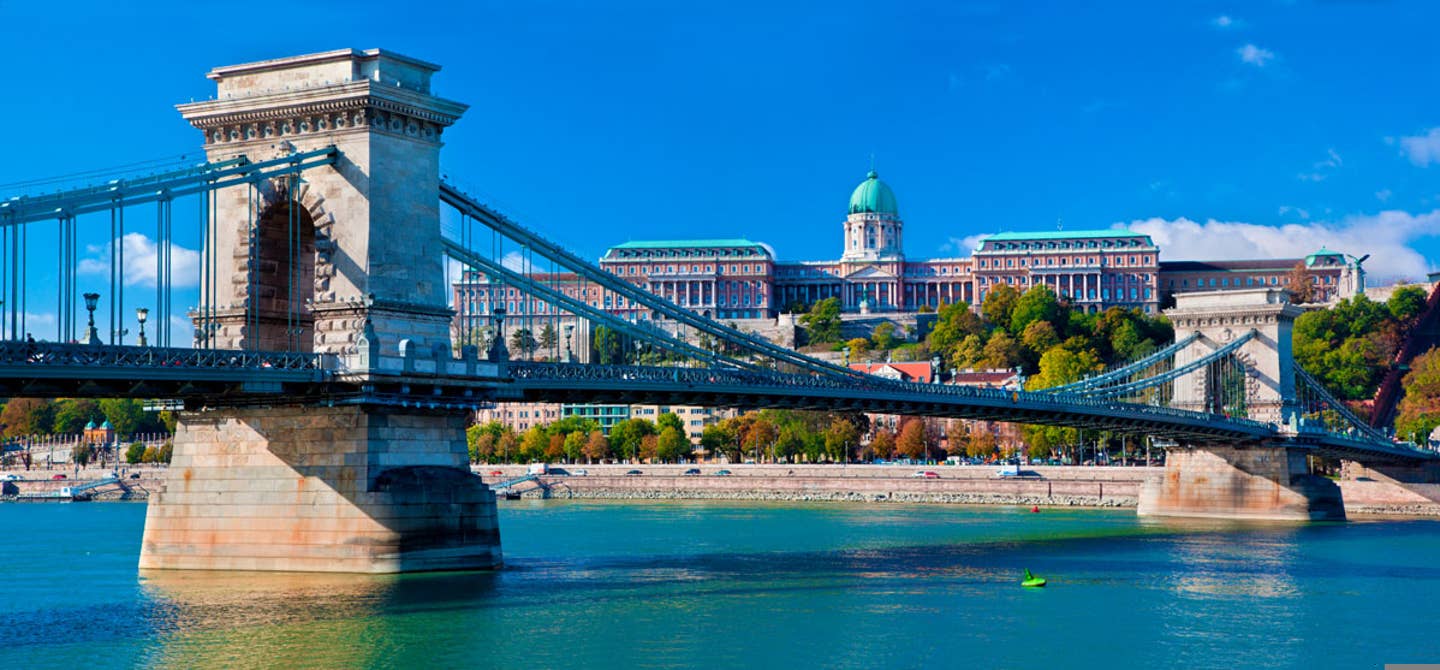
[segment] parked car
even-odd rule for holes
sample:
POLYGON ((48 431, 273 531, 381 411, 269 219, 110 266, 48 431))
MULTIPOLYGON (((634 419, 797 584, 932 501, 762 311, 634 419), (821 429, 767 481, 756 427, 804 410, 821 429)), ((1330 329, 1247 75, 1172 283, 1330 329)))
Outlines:
POLYGON ((912 478, 935 479, 939 479, 940 475, 936 472, 932 471, 915 471, 911 476, 912 478))
POLYGON ((726 469, 722 469, 712 474, 715 476, 730 476, 734 473, 726 469))
POLYGON ((643 474, 641 470, 636 469, 632 469, 624 473, 625 476, 637 476, 643 474))
POLYGON ((52 480, 64 480, 68 478, 65 474, 56 474, 52 476, 52 480))
POLYGON ((495 477, 502 476, 503 472, 499 470, 493 470, 488 473, 489 476, 495 477))
POLYGON ((550 467, 548 470, 548 474, 554 476, 568 476, 571 474, 568 470, 561 468, 550 467))
POLYGON ((12 473, 6 473, 0 476, 0 480, 7 481, 18 481, 22 479, 20 475, 12 473))
POLYGON ((691 468, 686 470, 682 474, 682 476, 697 476, 701 474, 701 470, 698 468, 691 468))
POLYGON ((137 473, 131 473, 129 476, 130 479, 140 479, 141 477, 141 473, 135 472, 137 473))
POLYGON ((576 469, 570 474, 573 476, 588 476, 588 470, 584 469, 576 469))

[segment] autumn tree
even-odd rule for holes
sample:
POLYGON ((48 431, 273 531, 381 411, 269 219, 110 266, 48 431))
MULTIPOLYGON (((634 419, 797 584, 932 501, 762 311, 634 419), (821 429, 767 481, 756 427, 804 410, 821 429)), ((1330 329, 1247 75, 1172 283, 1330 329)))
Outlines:
POLYGON ((584 450, 584 454, 590 462, 601 461, 612 456, 609 441, 601 430, 598 429, 591 431, 585 443, 584 450))
POLYGON ((972 429, 969 433, 965 444, 966 454, 971 457, 988 458, 994 454, 997 446, 997 441, 994 433, 989 430, 977 429, 972 429))
POLYGON ((1008 284, 1000 284, 989 289, 981 308, 982 314, 988 322, 1003 329, 1010 327, 1013 312, 1020 295, 1015 288, 1008 284))
POLYGON ((919 419, 910 419, 903 424, 896 446, 898 452, 902 455, 912 459, 924 459, 928 457, 928 441, 924 422, 919 419))
POLYGON ((658 454, 658 439, 656 435, 652 434, 646 434, 640 438, 638 449, 638 458, 644 461, 655 462, 658 454))
POLYGON ((852 452, 859 440, 859 430, 852 422, 836 417, 824 431, 824 445, 825 453, 838 462, 845 462, 849 460, 852 452))
POLYGON ((1298 304, 1314 302, 1317 296, 1311 273, 1307 269, 1305 261, 1301 260, 1292 268, 1285 281, 1285 287, 1290 296, 1291 302, 1298 304))
POLYGON ((883 459, 888 459, 892 457, 895 452, 895 434, 888 430, 881 430, 876 432, 871 442, 870 447, 877 457, 883 459))
POLYGON ((1399 405, 1395 426, 1397 436, 1423 444, 1440 424, 1440 348, 1432 348, 1426 353, 1413 360, 1410 370, 1403 379, 1405 394, 1399 405))
POLYGON ((49 401, 35 398, 12 398, 0 412, 0 424, 4 424, 4 435, 8 438, 45 434, 49 434, 53 426, 54 407, 49 401))

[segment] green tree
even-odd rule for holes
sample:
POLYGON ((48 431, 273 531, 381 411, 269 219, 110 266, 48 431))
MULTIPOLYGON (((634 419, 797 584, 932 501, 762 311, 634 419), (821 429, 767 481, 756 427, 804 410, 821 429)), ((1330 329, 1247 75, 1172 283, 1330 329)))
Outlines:
POLYGON ((953 350, 949 358, 952 366, 958 369, 973 368, 985 358, 984 349, 984 342, 979 335, 973 334, 965 337, 953 350))
POLYGON ((1048 321, 1040 320, 1034 321, 1027 325, 1022 333, 1020 340, 1028 356, 1029 361, 1038 362, 1039 358, 1048 350, 1058 345, 1060 341, 1054 326, 1048 321))
POLYGON ((77 464, 83 467, 89 463, 92 455, 92 445, 84 443, 77 443, 72 449, 71 459, 73 463, 77 464))
POLYGON ((666 428, 673 428, 683 435, 685 431, 683 422, 677 415, 672 412, 664 412, 659 415, 655 421, 657 430, 662 431, 666 428))
POLYGON ((128 464, 137 464, 142 461, 145 449, 145 445, 140 442, 135 442, 129 445, 125 453, 125 459, 128 464))
POLYGON ((597 361, 601 364, 608 365, 621 363, 620 336, 612 329, 603 325, 594 327, 592 339, 597 361))
POLYGON ((968 303, 960 302, 942 306, 937 313, 935 324, 926 338, 926 342, 931 350, 948 359, 953 358, 955 349, 964 341, 971 337, 979 338, 984 332, 984 325, 979 317, 972 310, 968 303))
POLYGON ((54 405, 46 400, 34 398, 11 398, 0 412, 0 424, 4 425, 4 437, 19 437, 49 434, 54 424, 54 405))
POLYGON ((1427 301, 1427 294, 1425 290, 1417 286, 1401 286, 1394 291, 1386 303, 1387 310, 1395 321, 1408 327, 1424 312, 1427 301))
POLYGON ((722 421, 705 426, 702 431, 700 443, 712 456, 723 453, 735 443, 735 438, 729 427, 729 421, 722 421))
POLYGON ((612 449, 620 458, 635 458, 639 454, 642 440, 645 436, 652 435, 657 431, 654 424, 644 419, 632 418, 617 423, 610 429, 609 442, 612 449))
POLYGON ((1008 328, 1012 321, 1012 315, 1020 295, 1013 287, 1007 284, 1000 284, 989 289, 981 308, 982 314, 988 322, 1002 328, 1008 328))
POLYGON ((566 435, 563 439, 564 452, 567 459, 571 462, 578 462, 584 455, 584 448, 587 440, 588 434, 582 431, 575 431, 566 435))
POLYGON ((541 330, 538 342, 539 346, 542 350, 550 351, 554 350, 558 343, 558 338, 554 328, 550 322, 545 322, 541 330))
POLYGON ((888 350, 894 348, 898 343, 895 334, 896 327, 893 323, 886 321, 876 326, 871 335, 871 341, 877 350, 888 350))
POLYGON ((520 446, 523 458, 531 462, 545 460, 545 451, 549 445, 549 437, 541 426, 533 426, 522 435, 520 446))
POLYGON ((1088 350, 1075 352, 1063 347, 1055 347, 1045 352, 1039 363, 1039 372, 1026 381, 1026 388, 1030 390, 1042 389, 1078 381, 1088 374, 1100 371, 1104 366, 1094 354, 1088 350))
POLYGON ((1040 321, 1054 323, 1061 317, 1062 308, 1054 291, 1047 284, 1035 284, 1016 300, 1011 315, 1009 331, 1014 334, 1022 334, 1030 324, 1040 321))
POLYGON ((839 299, 834 297, 830 297, 813 303, 809 312, 801 316, 799 320, 806 328, 809 342, 815 344, 836 342, 840 340, 841 318, 840 320, 841 306, 839 299))
POLYGON ((62 434, 80 433, 88 423, 99 424, 104 421, 104 415, 95 401, 84 398, 77 399, 65 398, 54 402, 54 411, 53 428, 55 433, 62 434))
POLYGON ((670 462, 675 461, 682 457, 682 454, 688 451, 685 447, 689 446, 689 442, 681 429, 668 425, 660 429, 656 444, 656 454, 662 462, 670 462))
POLYGON ((512 352, 525 356, 527 358, 532 358, 538 346, 538 342, 529 328, 516 328, 511 334, 509 345, 512 352))
POLYGON ((100 401, 99 406, 105 417, 109 421, 119 437, 127 437, 133 434, 144 426, 147 420, 141 401, 133 399, 115 398, 107 398, 100 401))

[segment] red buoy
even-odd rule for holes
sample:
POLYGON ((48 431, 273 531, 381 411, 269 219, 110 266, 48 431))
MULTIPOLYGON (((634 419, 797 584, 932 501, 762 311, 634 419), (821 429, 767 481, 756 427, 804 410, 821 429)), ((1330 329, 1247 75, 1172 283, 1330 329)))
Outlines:
POLYGON ((1032 513, 1039 513, 1040 511, 1039 507, 1037 506, 1033 506, 1031 510, 1032 513))

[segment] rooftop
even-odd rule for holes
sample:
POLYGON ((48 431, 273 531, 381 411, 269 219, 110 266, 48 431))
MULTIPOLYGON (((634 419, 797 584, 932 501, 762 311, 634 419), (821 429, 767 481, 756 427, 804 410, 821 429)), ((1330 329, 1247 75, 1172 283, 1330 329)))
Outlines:
POLYGON ((651 240, 631 241, 610 247, 612 249, 657 249, 680 248, 721 247, 763 247, 760 244, 743 238, 733 238, 731 239, 703 239, 681 240, 651 240))
POLYGON ((981 241, 1023 241, 1106 238, 1127 237, 1149 237, 1146 235, 1125 229, 1105 229, 1101 230, 1065 230, 1030 232, 1003 232, 983 237, 981 241))

